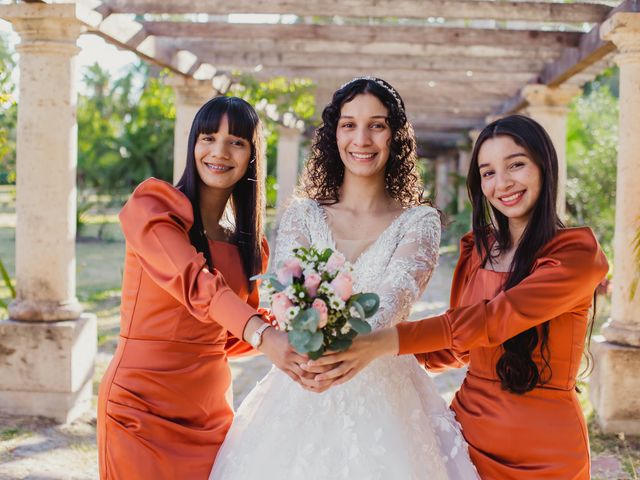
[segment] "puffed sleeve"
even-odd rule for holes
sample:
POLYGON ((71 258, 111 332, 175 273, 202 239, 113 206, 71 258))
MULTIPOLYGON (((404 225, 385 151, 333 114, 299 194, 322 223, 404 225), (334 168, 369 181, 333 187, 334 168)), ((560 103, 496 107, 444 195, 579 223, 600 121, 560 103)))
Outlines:
MULTIPOLYGON (((473 233, 471 232, 464 235, 460 242, 460 254, 453 275, 450 297, 450 308, 456 308, 460 306, 462 295, 467 284, 467 279, 476 259, 474 253, 474 246, 473 233)), ((452 349, 444 349, 438 351, 415 354, 419 361, 428 369, 435 372, 451 368, 460 368, 468 363, 469 356, 469 352, 466 350, 458 352, 452 349)))
MULTIPOLYGON (((225 348, 226 352, 229 357, 239 357, 258 353, 250 344, 239 339, 229 332, 225 348)), ((275 320, 267 309, 258 307, 260 303, 259 290, 260 280, 257 280, 249 295, 247 302, 251 307, 256 308, 266 321, 275 320)), ((269 257, 270 253, 268 244, 266 238, 263 237, 262 244, 262 260, 261 273, 265 273, 268 269, 269 257)))
POLYGON ((400 354, 438 351, 444 349, 463 351, 475 348, 496 346, 520 333, 554 318, 564 313, 579 309, 583 311, 590 303, 594 290, 608 272, 608 263, 591 230, 587 228, 563 230, 545 246, 540 257, 536 260, 531 274, 514 287, 500 293, 492 299, 479 302, 475 304, 451 309, 444 314, 416 322, 404 323, 398 326, 400 354))
POLYGON ((141 263, 143 269, 157 284, 178 301, 197 319, 202 322, 215 322, 226 328, 237 338, 241 338, 247 321, 258 312, 237 296, 227 284, 221 274, 215 268, 212 272, 207 268, 205 257, 191 245, 188 233, 193 223, 193 211, 189 199, 170 184, 151 177, 139 185, 121 211, 119 216, 126 242, 141 263))

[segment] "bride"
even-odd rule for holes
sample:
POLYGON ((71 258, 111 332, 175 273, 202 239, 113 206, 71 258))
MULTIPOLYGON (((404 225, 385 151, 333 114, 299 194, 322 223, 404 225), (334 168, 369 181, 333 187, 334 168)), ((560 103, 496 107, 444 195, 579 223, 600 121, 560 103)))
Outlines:
MULTIPOLYGON (((416 171, 415 139, 400 95, 385 81, 371 77, 356 78, 336 91, 330 104, 323 110, 323 124, 317 130, 303 179, 303 197, 294 199, 281 219, 275 255, 275 265, 291 256, 295 246, 329 247, 343 254, 353 265, 354 291, 375 292, 380 296, 380 309, 369 320, 375 330, 390 326, 408 318, 412 304, 421 296, 437 262, 441 222, 437 210, 420 202, 421 186, 416 171)), ((465 480, 478 478, 469 456, 460 428, 435 386, 413 355, 378 359, 346 385, 320 385, 315 392, 303 388, 277 369, 272 369, 243 402, 215 462, 210 479, 238 480, 261 479, 446 479, 465 480)))

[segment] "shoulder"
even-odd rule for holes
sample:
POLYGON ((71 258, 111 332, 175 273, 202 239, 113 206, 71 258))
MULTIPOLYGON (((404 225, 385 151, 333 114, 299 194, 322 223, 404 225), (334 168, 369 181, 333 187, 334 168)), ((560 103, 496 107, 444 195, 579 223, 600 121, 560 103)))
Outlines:
POLYGON ((159 215, 167 214, 177 220, 184 224, 187 229, 193 224, 193 209, 190 201, 184 194, 172 185, 167 182, 151 177, 138 185, 126 203, 121 213, 120 218, 123 222, 129 220, 144 222, 147 218, 159 215))
POLYGON ((407 216, 407 221, 413 224, 424 225, 430 227, 436 226, 440 229, 441 223, 440 215, 438 210, 431 206, 427 205, 417 205, 419 206, 411 207, 402 213, 407 216))
POLYGON ((565 265, 582 271, 586 273, 591 271, 595 274, 604 276, 608 270, 608 264, 605 256, 593 231, 588 227, 579 227, 577 228, 568 228, 560 229, 554 238, 545 245, 541 251, 541 255, 536 262, 536 267, 544 266, 548 262, 558 265, 565 265))
POLYGON ((288 202, 283 213, 283 218, 288 218, 292 220, 296 220, 307 217, 308 215, 316 213, 321 213, 321 207, 315 200, 304 197, 292 196, 288 202))
POLYGON ((560 253, 573 253, 580 256, 585 255, 595 255, 601 251, 600 246, 591 228, 587 227, 578 227, 576 228, 564 228, 559 230, 553 239, 548 242, 543 248, 541 253, 549 255, 560 253))

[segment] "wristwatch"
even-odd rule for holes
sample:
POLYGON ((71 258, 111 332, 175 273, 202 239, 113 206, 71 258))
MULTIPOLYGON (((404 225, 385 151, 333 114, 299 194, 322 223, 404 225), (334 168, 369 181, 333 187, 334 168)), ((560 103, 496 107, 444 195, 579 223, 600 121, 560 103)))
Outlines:
POLYGON ((252 335, 249 342, 253 348, 257 349, 261 344, 262 342, 262 336, 266 329, 270 328, 272 326, 268 323, 265 323, 259 327, 252 335))

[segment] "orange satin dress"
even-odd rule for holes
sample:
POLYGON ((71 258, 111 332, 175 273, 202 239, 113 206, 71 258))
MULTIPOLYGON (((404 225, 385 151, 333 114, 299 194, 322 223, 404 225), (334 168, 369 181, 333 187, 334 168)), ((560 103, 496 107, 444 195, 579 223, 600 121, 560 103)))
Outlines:
MULTIPOLYGON (((591 230, 587 228, 562 229, 542 250, 531 274, 518 285, 506 291, 499 290, 507 274, 484 269, 470 233, 461 241, 461 255, 454 273, 451 297, 451 309, 442 315, 412 323, 399 324, 400 353, 415 353, 432 370, 468 364, 468 372, 451 405, 468 443, 471 458, 483 480, 588 480, 590 476, 589 443, 586 425, 575 390, 594 291, 608 271, 608 264, 591 230), (537 327, 550 320, 549 340, 551 375, 549 381, 522 395, 510 393, 502 389, 496 373, 496 364, 503 351, 501 343, 533 326, 537 327)), ((538 347, 532 356, 541 372, 544 364, 538 347)))
MULTIPOLYGON (((120 339, 117 349, 100 385, 98 411, 98 437, 100 476, 102 480, 171 479, 207 479, 217 452, 232 422, 233 410, 224 396, 231 385, 231 374, 227 362, 227 356, 251 352, 251 346, 239 340, 250 317, 257 314, 259 299, 256 287, 250 293, 237 246, 222 242, 210 242, 210 248, 215 269, 211 273, 206 267, 205 257, 189 243, 188 231, 193 223, 193 212, 189 200, 170 184, 151 178, 137 188, 119 215, 126 241, 126 252, 122 290, 120 339)), ((263 242, 265 270, 268 257, 267 245, 263 242)))

